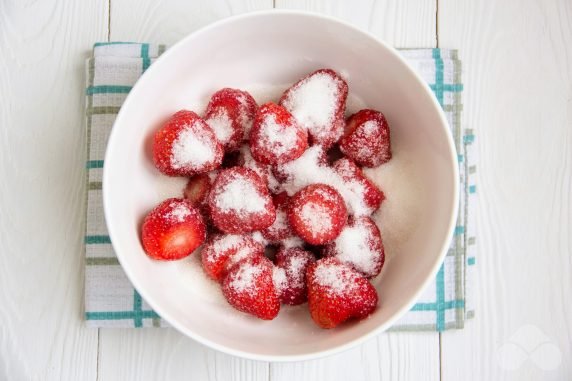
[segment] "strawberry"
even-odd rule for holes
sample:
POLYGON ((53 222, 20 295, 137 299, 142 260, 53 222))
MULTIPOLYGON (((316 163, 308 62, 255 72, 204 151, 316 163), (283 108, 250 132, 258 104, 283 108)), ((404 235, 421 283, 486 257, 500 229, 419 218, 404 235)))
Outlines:
POLYGON ((272 167, 269 165, 261 163, 255 160, 252 156, 251 151, 249 145, 246 144, 240 147, 239 156, 236 164, 252 170, 261 177, 269 189, 271 191, 275 193, 278 192, 280 185, 278 181, 275 177, 272 171, 272 167))
POLYGON ((222 282, 227 273, 232 266, 241 260, 253 256, 264 256, 264 247, 250 236, 238 235, 228 235, 215 235, 202 247, 201 256, 203 268, 207 275, 218 282, 222 282))
POLYGON ((345 133, 340 142, 340 149, 344 155, 356 162, 359 165, 367 167, 376 167, 390 160, 391 159, 390 136, 390 130, 385 116, 380 112, 368 109, 364 109, 350 116, 347 122, 345 133))
POLYGON ((206 111, 205 120, 213 130, 218 140, 228 152, 237 150, 240 146, 243 140, 247 139, 254 117, 257 107, 255 100, 248 92, 229 88, 224 88, 214 93, 211 98, 206 111))
POLYGON ((365 217, 350 218, 347 224, 337 238, 322 249, 325 256, 334 256, 341 262, 348 264, 368 278, 376 277, 380 272, 384 264, 385 256, 381 235, 378 227, 372 219, 364 216, 365 217))
POLYGON ((163 173, 170 176, 189 176, 210 171, 220 166, 223 156, 223 148, 218 142, 211 128, 195 112, 182 110, 173 115, 154 135, 153 156, 155 166, 163 173))
POLYGON ((219 172, 215 170, 208 173, 204 173, 200 174, 194 176, 189 179, 185 188, 183 192, 184 198, 192 202, 193 205, 197 206, 201 206, 205 204, 207 196, 218 173, 219 172))
POLYGON ((164 201, 154 208, 145 218, 142 227, 142 242, 144 250, 151 258, 161 260, 177 260, 185 257, 189 255, 204 242, 206 235, 206 228, 199 210, 193 206, 191 202, 187 200, 175 198, 171 198, 164 201))
POLYGON ((280 308, 280 302, 278 294, 273 282, 273 265, 271 261, 262 256, 253 256, 242 260, 235 264, 224 279, 222 287, 223 294, 229 303, 236 309, 250 314, 265 320, 273 320, 277 315, 280 308))
POLYGON ((267 103, 259 108, 256 114, 250 136, 250 146, 253 158, 260 163, 274 165, 284 163, 300 157, 308 145, 306 131, 300 127, 298 123, 294 118, 284 107, 271 103, 267 103))
POLYGON ((308 293, 308 305, 312 319, 319 326, 326 329, 333 328, 350 319, 362 319, 368 316, 375 310, 378 300, 377 291, 368 280, 348 265, 341 263, 335 258, 323 258, 310 265, 306 274, 308 293))
POLYGON ((314 254, 309 251, 298 248, 294 248, 286 249, 282 248, 277 252, 275 260, 274 281, 276 287, 279 292, 281 302, 290 305, 296 305, 304 303, 307 299, 307 291, 305 274, 307 269, 310 264, 316 261, 314 254))
POLYGON ((363 172, 354 162, 347 158, 341 158, 334 163, 333 168, 342 179, 346 187, 361 197, 366 214, 371 214, 377 210, 382 202, 385 198, 384 194, 371 180, 367 178, 363 172))
POLYGON ((272 225, 261 231, 264 238, 273 243, 278 243, 279 241, 295 236, 288 222, 287 214, 289 198, 285 191, 281 193, 273 197, 273 201, 276 211, 276 217, 272 225))
POLYGON ((290 225, 295 233, 306 242, 315 245, 319 245, 324 244, 334 239, 339 235, 345 224, 347 219, 347 210, 343 198, 333 187, 323 184, 312 184, 300 190, 291 198, 288 213, 288 218, 290 225))
POLYGON ((285 91, 280 100, 280 104, 288 110, 308 132, 312 145, 319 144, 328 148, 338 141, 343 134, 344 124, 344 116, 348 87, 345 81, 334 71, 330 69, 320 69, 303 78, 285 91))
POLYGON ((272 225, 276 217, 276 211, 267 188, 262 179, 252 170, 240 166, 221 170, 215 181, 207 198, 212 220, 216 227, 227 233, 244 233, 262 229, 272 225))

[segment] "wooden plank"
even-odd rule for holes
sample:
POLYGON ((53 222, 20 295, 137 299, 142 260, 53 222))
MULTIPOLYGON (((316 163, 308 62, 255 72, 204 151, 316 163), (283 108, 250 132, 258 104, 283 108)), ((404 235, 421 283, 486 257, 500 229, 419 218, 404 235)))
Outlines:
POLYGON ((272 0, 243 0, 239 1, 223 0, 197 0, 193 1, 173 0, 159 2, 151 0, 138 1, 134 0, 111 0, 111 39, 118 41, 135 41, 161 43, 171 45, 190 33, 217 20, 230 16, 247 12, 272 8, 272 0))
POLYGON ((278 363, 270 365, 270 379, 274 381, 282 380, 287 381, 294 380, 298 381, 331 380, 439 380, 439 348, 438 333, 391 333, 381 335, 359 346, 339 354, 321 359, 303 362, 289 363, 278 363))
POLYGON ((354 1, 334 0, 276 0, 276 8, 305 10, 328 15, 341 19, 370 32, 395 47, 436 47, 436 0, 413 0, 409 1, 389 0, 358 0, 354 1))
MULTIPOLYGON (((339 380, 369 380, 380 379, 403 380, 439 380, 439 335, 435 333, 392 333, 381 335, 356 348, 332 357, 307 362, 288 364, 270 364, 271 380, 314 380, 318 379, 339 380)), ((294 0, 277 0, 276 8, 303 9, 323 13, 342 19, 368 31, 395 46, 402 47, 433 47, 436 43, 435 19, 436 5, 434 1, 418 0, 410 2, 386 1, 349 1, 314 0, 310 1, 294 0)))
POLYGON ((479 151, 478 188, 480 195, 477 224, 479 244, 476 317, 463 331, 442 334, 442 380, 560 380, 572 378, 572 307, 571 303, 572 213, 572 4, 569 0, 551 1, 513 0, 501 1, 439 0, 439 38, 441 47, 459 47, 464 69, 464 122, 476 130, 479 151))
POLYGON ((40 379, 45 380, 95 380, 97 365, 97 331, 83 328, 83 281, 84 265, 83 252, 85 185, 84 76, 84 62, 93 41, 107 38, 107 0, 88 0, 80 2, 52 1, 38 2, 0 2, 0 95, 0 177, 2 181, 0 198, 0 380, 40 379))
MULTIPOLYGON (((138 380, 143 378, 177 380, 192 379, 227 380, 268 380, 268 364, 259 362, 244 360, 223 354, 205 347, 171 329, 126 330, 100 329, 99 379, 138 380)), ((172 44, 197 29, 219 19, 244 12, 272 8, 272 0, 228 1, 217 0, 185 1, 169 1, 158 3, 152 0, 111 0, 111 41, 140 41, 172 44)))
POLYGON ((163 329, 144 329, 140 330, 128 329, 101 329, 100 340, 99 379, 104 380, 189 380, 242 380, 246 381, 255 380, 268 380, 268 363, 245 360, 224 354, 208 348, 182 335, 173 329, 165 328, 163 329))

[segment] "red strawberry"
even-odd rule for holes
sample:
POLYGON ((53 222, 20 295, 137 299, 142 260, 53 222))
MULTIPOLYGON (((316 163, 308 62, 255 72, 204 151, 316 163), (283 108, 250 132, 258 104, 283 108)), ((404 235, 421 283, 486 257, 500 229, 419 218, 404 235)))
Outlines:
POLYGON ((384 193, 370 180, 366 177, 361 169, 353 162, 347 158, 341 158, 334 163, 333 167, 337 174, 341 176, 347 188, 358 195, 362 198, 364 207, 366 214, 371 214, 378 209, 381 203, 385 198, 384 193))
POLYGON ((296 234, 301 238, 307 242, 314 245, 319 245, 324 244, 334 239, 339 235, 345 224, 347 219, 347 211, 343 198, 333 187, 323 184, 312 184, 302 189, 291 198, 288 214, 290 225, 296 234))
POLYGON ((386 119, 382 113, 374 110, 364 109, 354 114, 348 119, 344 136, 340 141, 340 150, 348 157, 353 160, 359 165, 369 167, 376 167, 390 160, 391 159, 390 136, 390 131, 386 119))
POLYGON ((211 128, 195 112, 182 110, 173 115, 154 135, 153 156, 155 167, 168 176, 192 176, 196 174, 210 171, 220 166, 223 155, 223 148, 218 142, 211 128))
POLYGON ((271 261, 262 256, 255 256, 244 259, 233 266, 230 270, 228 274, 224 279, 222 288, 223 294, 229 303, 235 308, 265 320, 273 320, 277 315, 280 308, 280 304, 279 297, 273 282, 273 265, 271 261))
POLYGON ((256 114, 250 136, 250 146, 253 158, 261 163, 273 165, 282 164, 297 158, 302 155, 308 144, 306 131, 300 127, 298 123, 290 113, 284 108, 273 103, 267 103, 259 108, 256 114))
POLYGON ((272 225, 261 231, 264 238, 273 243, 277 243, 280 241, 288 238, 294 236, 294 234, 288 222, 287 213, 289 198, 286 192, 283 192, 273 197, 273 202, 276 209, 276 218, 272 225))
POLYGON ((384 249, 380 232, 378 227, 372 219, 364 216, 365 217, 351 218, 338 237, 333 241, 324 247, 323 252, 325 256, 334 256, 340 261, 349 265, 367 277, 370 278, 377 276, 380 272, 383 266, 385 258, 384 249))
POLYGON ((262 179, 252 170, 240 166, 221 170, 208 195, 208 203, 213 223, 222 231, 228 233, 244 233, 266 228, 272 224, 276 217, 276 211, 267 188, 262 179))
POLYGON ((228 151, 233 151, 239 148, 243 140, 247 139, 248 134, 252 125, 257 106, 255 100, 248 92, 229 88, 225 88, 213 94, 206 110, 205 120, 213 130, 218 140, 224 147, 228 151))
POLYGON ((340 262, 335 258, 324 258, 310 265, 307 271, 308 305, 311 316, 315 323, 322 328, 333 328, 349 319, 363 319, 372 313, 377 306, 378 298, 376 289, 370 284, 368 280, 351 267, 340 262))
POLYGON ((201 206, 205 204, 207 196, 217 175, 218 175, 218 171, 216 170, 208 173, 204 173, 196 175, 190 178, 183 192, 185 198, 192 202, 196 206, 201 206))
POLYGON ((277 192, 280 186, 279 182, 275 177, 272 171, 272 167, 269 165, 260 163, 255 160, 252 156, 251 151, 249 145, 245 144, 240 149, 240 153, 238 159, 237 165, 253 170, 257 174, 261 177, 269 189, 269 190, 273 192, 277 192))
POLYGON ((284 106, 298 121, 308 131, 312 144, 320 144, 327 148, 336 143, 343 134, 344 122, 344 116, 348 87, 345 81, 334 71, 330 69, 320 69, 303 78, 286 90, 280 101, 280 105, 284 106))
POLYGON ((241 260, 253 256, 264 256, 264 247, 249 236, 226 234, 228 235, 216 235, 210 239, 201 251, 201 256, 203 268, 207 275, 218 282, 222 282, 227 273, 232 266, 241 260))
POLYGON ((307 300, 307 291, 305 274, 307 269, 310 264, 316 261, 314 254, 300 248, 292 248, 288 249, 281 249, 277 252, 275 260, 276 266, 274 270, 274 283, 280 295, 281 302, 285 304, 296 305, 303 303, 307 300))
POLYGON ((204 242, 206 235, 206 229, 201 215, 197 208, 194 207, 190 201, 182 199, 172 198, 164 201, 154 208, 145 218, 142 227, 142 242, 145 252, 152 258, 160 260, 175 260, 183 258, 189 255, 204 242))

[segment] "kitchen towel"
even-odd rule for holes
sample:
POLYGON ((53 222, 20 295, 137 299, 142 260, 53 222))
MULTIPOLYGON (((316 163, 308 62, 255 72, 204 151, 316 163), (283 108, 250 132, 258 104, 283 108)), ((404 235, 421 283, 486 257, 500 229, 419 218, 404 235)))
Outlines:
MULTIPOLYGON (((165 49, 164 45, 122 42, 95 43, 92 57, 87 60, 86 116, 87 130, 87 206, 85 246, 86 265, 85 278, 85 320, 89 327, 163 327, 168 325, 139 295, 125 275, 115 255, 107 232, 102 203, 102 179, 103 161, 108 137, 117 114, 126 96, 141 75, 165 49)), ((456 50, 444 49, 408 49, 400 51, 403 56, 428 83, 445 112, 456 144, 460 174, 460 208, 453 239, 444 262, 437 274, 436 278, 424 292, 412 309, 392 327, 391 331, 441 331, 453 328, 462 328, 466 320, 474 315, 472 287, 475 268, 475 244, 474 203, 476 195, 474 142, 475 136, 472 130, 461 125, 462 96, 461 65, 456 50)))

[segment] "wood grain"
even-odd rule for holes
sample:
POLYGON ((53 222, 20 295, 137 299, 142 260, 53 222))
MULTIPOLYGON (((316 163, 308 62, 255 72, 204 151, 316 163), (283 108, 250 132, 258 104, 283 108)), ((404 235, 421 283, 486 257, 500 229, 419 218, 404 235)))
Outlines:
POLYGON ((83 328, 83 254, 85 177, 84 90, 84 61, 93 42, 107 37, 107 0, 92 0, 69 2, 51 0, 40 2, 4 1, 0 2, 0 103, 0 177, 2 181, 0 202, 0 380, 41 380, 96 380, 97 331, 83 328))
POLYGON ((412 0, 408 1, 390 0, 358 0, 354 1, 334 0, 276 0, 276 8, 297 9, 311 11, 336 17, 370 32, 383 40, 396 47, 434 47, 436 43, 436 0, 412 0))
POLYGON ((279 364, 270 364, 270 379, 275 381, 353 380, 357 381, 370 380, 439 380, 439 350, 438 333, 392 333, 390 334, 383 334, 357 347, 340 354, 313 361, 279 364))
POLYGON ((442 380, 553 380, 572 379, 572 282, 572 80, 572 1, 503 1, 439 0, 439 35, 441 46, 459 47, 465 70, 464 118, 467 125, 476 129, 479 150, 478 188, 480 195, 478 214, 478 242, 479 246, 476 318, 463 331, 443 333, 442 338, 442 380), (511 349, 511 341, 523 347, 524 362, 519 364, 520 353, 511 349), (556 346, 556 353, 543 357, 541 351, 556 346), (540 346, 545 340, 550 346, 540 346))
POLYGON ((120 330, 110 329, 101 329, 100 340, 99 373, 100 380, 141 380, 145 379, 154 380, 215 380, 232 381, 269 380, 268 363, 250 361, 227 355, 205 347, 198 343, 182 335, 173 329, 145 329, 141 330, 125 329, 120 330))
POLYGON ((138 1, 134 0, 111 0, 111 40, 153 42, 171 45, 195 30, 225 17, 247 12, 272 8, 272 0, 201 0, 197 1, 177 0, 171 0, 158 2, 151 0, 138 1))

